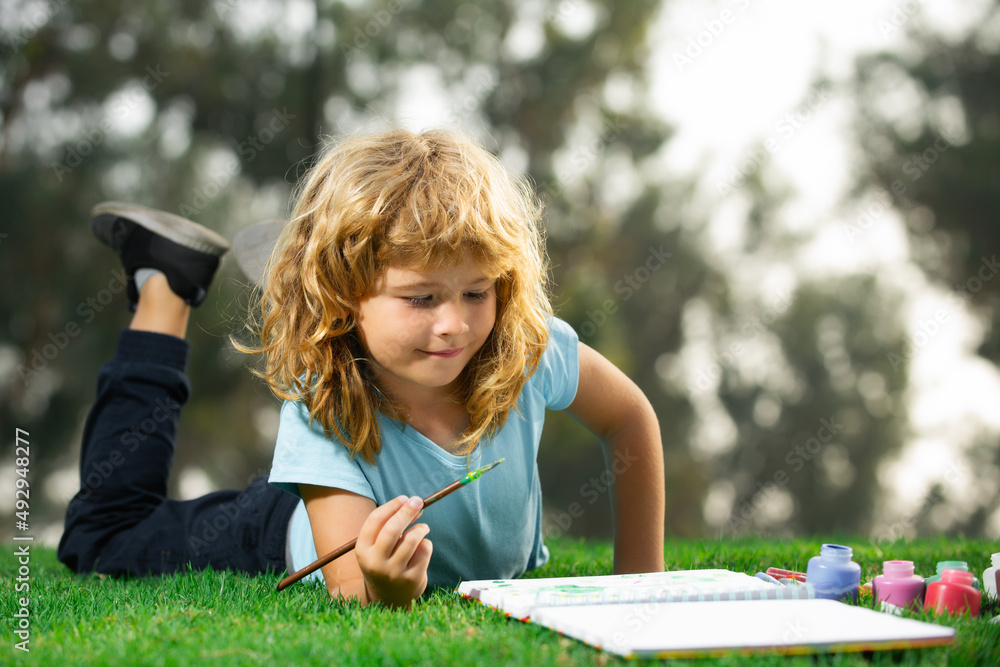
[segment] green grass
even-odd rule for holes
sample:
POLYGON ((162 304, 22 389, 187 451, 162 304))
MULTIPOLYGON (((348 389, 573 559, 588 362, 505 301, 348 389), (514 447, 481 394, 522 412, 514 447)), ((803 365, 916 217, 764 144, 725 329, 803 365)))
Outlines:
MULTIPOLYGON (((279 594, 274 589, 279 577, 249 577, 226 572, 192 572, 170 577, 130 580, 71 575, 56 559, 53 551, 33 547, 31 554, 31 653, 16 650, 11 620, 21 593, 14 593, 16 564, 13 545, 7 543, 1 555, 0 609, 8 623, 0 664, 177 665, 200 664, 225 665, 448 665, 527 665, 624 664, 621 660, 537 626, 509 620, 490 609, 446 591, 436 591, 409 613, 328 601, 323 587, 298 584, 279 594)), ((980 619, 942 617, 937 621, 957 628, 957 641, 948 647, 863 654, 750 658, 738 657, 691 661, 686 664, 864 665, 868 664, 1000 665, 1000 625, 987 622, 1000 611, 996 603, 986 603, 980 619)), ((758 539, 736 539, 721 541, 670 541, 665 550, 668 569, 723 568, 754 574, 770 565, 804 569, 809 558, 818 553, 820 541, 765 541, 758 539)), ((967 540, 914 541, 879 545, 847 539, 829 540, 853 546, 866 581, 880 571, 883 558, 910 559, 926 575, 940 559, 966 560, 977 574, 987 567, 997 543, 967 540)), ((555 539, 547 541, 553 556, 550 564, 530 576, 565 576, 610 573, 612 552, 609 544, 555 539)))

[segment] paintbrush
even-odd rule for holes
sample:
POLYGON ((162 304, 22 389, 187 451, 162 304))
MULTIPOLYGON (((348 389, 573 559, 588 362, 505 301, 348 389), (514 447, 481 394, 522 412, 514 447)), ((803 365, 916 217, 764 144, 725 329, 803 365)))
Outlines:
MULTIPOLYGON (((286 577, 277 585, 277 590, 280 591, 355 548, 357 542, 356 538, 328 553, 307 566, 286 577)), ((479 478, 486 472, 494 468, 505 460, 504 458, 470 472, 462 478, 452 483, 423 499, 423 509, 429 506, 465 485, 479 478)))

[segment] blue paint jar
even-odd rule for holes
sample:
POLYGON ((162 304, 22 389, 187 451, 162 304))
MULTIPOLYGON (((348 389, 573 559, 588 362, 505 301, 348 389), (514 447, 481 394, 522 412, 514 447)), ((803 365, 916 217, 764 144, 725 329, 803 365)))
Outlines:
POLYGON ((812 586, 817 598, 838 600, 849 599, 857 603, 861 572, 860 565, 852 561, 853 550, 849 547, 833 544, 823 544, 819 555, 809 559, 806 575, 806 583, 812 586))

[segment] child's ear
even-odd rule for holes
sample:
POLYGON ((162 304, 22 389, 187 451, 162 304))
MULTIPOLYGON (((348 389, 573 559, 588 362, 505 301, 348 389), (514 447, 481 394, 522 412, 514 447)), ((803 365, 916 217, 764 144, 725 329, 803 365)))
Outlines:
POLYGON ((337 296, 331 305, 331 309, 334 310, 334 317, 336 321, 343 322, 348 328, 357 325, 359 309, 353 301, 341 296, 337 296))
POLYGON ((351 354, 358 359, 368 359, 367 347, 364 343, 363 338, 363 333, 360 328, 355 326, 345 334, 351 354))

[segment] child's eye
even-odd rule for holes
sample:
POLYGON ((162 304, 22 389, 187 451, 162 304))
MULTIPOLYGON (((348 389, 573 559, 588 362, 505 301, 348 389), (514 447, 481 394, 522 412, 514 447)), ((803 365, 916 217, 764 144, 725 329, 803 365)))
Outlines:
MULTIPOLYGON (((424 295, 422 296, 406 296, 400 297, 408 304, 415 307, 432 307, 435 303, 435 295, 424 295)), ((483 290, 481 291, 470 291, 462 293, 465 299, 472 302, 480 302, 486 300, 489 294, 489 290, 483 290)))

